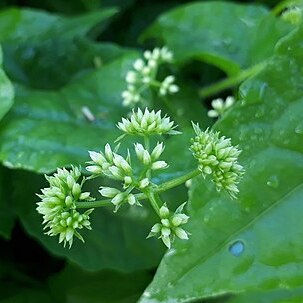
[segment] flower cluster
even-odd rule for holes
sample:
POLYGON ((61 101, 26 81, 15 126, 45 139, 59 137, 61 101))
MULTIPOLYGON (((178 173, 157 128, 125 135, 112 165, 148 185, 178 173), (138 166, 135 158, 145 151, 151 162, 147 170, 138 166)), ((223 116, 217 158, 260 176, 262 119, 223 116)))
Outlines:
POLYGON ((81 201, 91 201, 94 199, 90 197, 90 192, 82 192, 82 187, 85 180, 83 178, 81 183, 76 182, 81 178, 81 171, 76 167, 71 167, 73 168, 69 171, 64 168, 62 169, 59 168, 53 176, 46 176, 46 178, 49 183, 50 187, 42 189, 42 194, 37 194, 41 201, 37 203, 37 211, 43 215, 45 229, 50 229, 45 233, 51 236, 59 235, 59 243, 63 242, 65 247, 67 242, 71 248, 73 241, 73 236, 75 236, 84 242, 83 238, 77 230, 84 228, 91 229, 90 225, 89 216, 93 209, 88 210, 82 214, 76 210, 76 202, 81 201))
POLYGON ((133 111, 130 119, 122 118, 122 122, 119 122, 117 125, 118 128, 127 134, 137 135, 144 136, 148 136, 156 134, 160 135, 167 134, 173 135, 176 134, 180 134, 180 132, 173 130, 177 127, 167 116, 161 117, 161 110, 157 111, 149 111, 146 107, 143 113, 138 107, 137 112, 133 111))
POLYGON ((162 239, 162 241, 169 249, 176 236, 177 237, 187 241, 189 233, 182 228, 180 226, 188 222, 189 217, 182 212, 184 207, 186 203, 181 204, 176 210, 174 214, 170 214, 170 212, 166 204, 165 204, 160 208, 159 213, 160 219, 160 223, 156 223, 152 228, 150 234, 149 232, 148 238, 155 236, 160 236, 157 238, 162 239))
MULTIPOLYGON (((116 212, 122 204, 128 203, 130 205, 140 205, 133 191, 144 191, 151 183, 151 172, 167 168, 168 164, 164 161, 159 159, 165 148, 163 142, 158 142, 152 150, 138 142, 134 144, 134 152, 139 163, 143 167, 140 172, 132 168, 130 150, 127 153, 127 158, 119 154, 117 148, 113 151, 109 144, 106 144, 104 152, 97 152, 91 151, 89 152, 91 160, 87 169, 92 175, 93 178, 101 175, 116 180, 121 181, 122 185, 122 189, 111 187, 101 187, 99 191, 103 197, 110 198, 115 207, 116 212)), ((161 117, 161 112, 148 111, 147 107, 143 113, 140 109, 133 113, 129 120, 124 118, 116 126, 127 134, 133 134, 146 137, 150 135, 157 134, 159 135, 164 134, 178 133, 174 129, 174 122, 167 117, 161 117)))
POLYGON ((192 144, 190 148, 194 156, 198 161, 198 167, 204 177, 207 175, 212 175, 212 180, 215 184, 218 191, 225 189, 229 193, 232 198, 236 198, 238 191, 237 185, 244 172, 244 168, 238 163, 238 157, 241 152, 237 147, 232 146, 230 139, 220 135, 219 132, 215 132, 211 130, 202 131, 198 125, 193 124, 193 127, 196 134, 196 137, 192 139, 192 144))
POLYGON ((168 94, 172 94, 179 91, 179 87, 174 83, 175 79, 173 76, 168 76, 161 82, 157 80, 157 73, 160 65, 164 63, 168 63, 172 62, 173 54, 165 47, 161 48, 156 48, 152 51, 144 51, 144 59, 138 59, 134 62, 133 66, 134 70, 128 71, 125 79, 128 85, 126 90, 122 92, 123 105, 128 106, 133 106, 140 102, 146 102, 146 96, 150 91, 151 88, 155 88, 160 96, 164 96, 168 94))
POLYGON ((302 21, 302 11, 300 7, 296 6, 292 7, 291 7, 284 11, 281 16, 283 20, 290 23, 294 25, 299 25, 302 21))
POLYGON ((212 101, 211 104, 213 108, 214 109, 209 110, 208 112, 208 116, 212 118, 216 118, 222 116, 235 102, 235 101, 234 97, 230 96, 228 97, 227 97, 225 101, 223 99, 219 98, 212 101))

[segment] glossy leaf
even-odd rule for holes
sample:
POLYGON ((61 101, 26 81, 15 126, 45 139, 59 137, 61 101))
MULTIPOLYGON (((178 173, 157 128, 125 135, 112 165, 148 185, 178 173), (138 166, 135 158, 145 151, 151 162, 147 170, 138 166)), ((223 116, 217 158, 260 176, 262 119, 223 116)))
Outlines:
POLYGON ((116 9, 107 9, 84 14, 76 17, 62 17, 54 14, 46 13, 42 11, 30 9, 25 9, 12 8, 5 10, 0 11, 0 20, 1 36, 0 41, 13 41, 18 44, 22 41, 33 41, 37 39, 52 39, 56 37, 67 38, 71 39, 75 37, 85 35, 92 27, 116 13, 116 9))
POLYGON ((10 81, 7 77, 5 73, 2 68, 3 59, 2 56, 2 51, 0 46, 0 121, 3 117, 9 110, 13 104, 14 92, 13 87, 10 81))
POLYGON ((0 158, 6 166, 23 168, 40 172, 49 172, 55 170, 59 166, 83 164, 88 160, 88 150, 101 150, 107 142, 112 142, 120 134, 114 124, 128 111, 121 106, 121 93, 125 86, 124 79, 125 74, 134 60, 134 54, 129 54, 109 64, 89 73, 82 78, 71 83, 60 91, 39 91, 31 90, 18 86, 16 94, 16 104, 0 126, 0 158))
POLYGON ((43 89, 57 89, 67 84, 69 81, 82 76, 98 68, 102 68, 106 64, 118 58, 129 51, 111 43, 96 43, 84 37, 72 39, 56 38, 46 40, 42 39, 38 39, 30 43, 27 41, 18 43, 12 42, 5 42, 3 48, 5 58, 4 67, 8 75, 13 81, 32 88, 43 89))
POLYGON ((125 274, 107 270, 96 272, 88 272, 71 265, 67 265, 63 272, 51 278, 49 284, 57 303, 61 302, 63 298, 67 298, 67 302, 88 303, 97 303, 101 302, 114 303, 131 303, 136 302, 144 288, 151 278, 151 274, 147 272, 142 271, 125 274))
POLYGON ((201 60, 214 65, 220 68, 230 75, 238 73, 242 68, 246 68, 263 60, 272 55, 274 46, 279 39, 287 33, 290 27, 289 25, 272 16, 265 8, 259 5, 247 5, 216 1, 214 2, 201 2, 185 5, 163 14, 156 21, 142 36, 143 40, 152 38, 167 46, 174 51, 176 60, 182 63, 194 58, 201 60))
POLYGON ((243 151, 240 161, 244 164, 246 172, 240 187, 239 200, 232 200, 224 193, 217 193, 210 181, 197 178, 191 188, 189 214, 191 218, 187 228, 192 234, 190 241, 177 242, 174 248, 165 255, 153 281, 142 297, 141 302, 186 302, 192 299, 204 298, 226 293, 236 293, 241 291, 266 290, 281 288, 299 287, 303 281, 303 247, 301 239, 303 235, 303 227, 301 217, 303 210, 303 181, 302 116, 303 108, 302 89, 303 73, 302 69, 303 57, 301 38, 303 33, 302 27, 278 43, 275 56, 260 74, 244 83, 240 91, 242 98, 215 127, 225 135, 232 138, 232 142, 239 145, 243 151))
POLYGON ((262 292, 243 294, 237 296, 227 301, 226 303, 245 303, 249 302, 268 303, 298 303, 302 302, 303 298, 303 292, 302 288, 298 288, 300 289, 280 289, 268 292, 262 292))

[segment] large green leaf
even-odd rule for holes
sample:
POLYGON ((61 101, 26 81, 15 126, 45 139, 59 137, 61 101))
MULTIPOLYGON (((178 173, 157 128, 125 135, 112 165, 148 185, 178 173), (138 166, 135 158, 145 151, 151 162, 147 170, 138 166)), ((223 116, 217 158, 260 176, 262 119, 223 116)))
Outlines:
POLYGON ((108 270, 96 272, 86 272, 74 266, 68 265, 64 270, 64 271, 50 279, 50 287, 54 295, 56 302, 76 303, 98 303, 102 302, 111 303, 131 303, 136 302, 140 295, 151 278, 151 274, 143 271, 124 274, 108 270))
POLYGON ((19 86, 16 90, 16 104, 0 125, 0 158, 8 167, 15 167, 44 172, 53 171, 57 167, 72 164, 82 164, 88 159, 87 150, 100 150, 108 142, 112 142, 120 134, 114 124, 128 111, 121 106, 121 93, 125 86, 124 76, 135 58, 134 54, 130 53, 100 69, 96 70, 73 82, 59 91, 34 91, 19 86), (83 112, 83 107, 88 108, 95 117, 94 121, 89 121, 83 112))
POLYGON ((303 27, 282 40, 277 48, 275 56, 261 73, 244 84, 240 91, 243 99, 216 125, 216 129, 220 130, 244 150, 240 160, 245 165, 246 173, 240 185, 239 201, 233 201, 224 193, 217 193, 209 181, 197 178, 191 188, 189 213, 191 220, 187 227, 192 234, 189 241, 179 241, 164 257, 153 281, 142 298, 142 302, 185 302, 194 299, 214 296, 220 294, 234 292, 296 287, 303 284, 303 246, 301 241, 303 230, 301 215, 303 211, 303 153, 302 142, 303 126, 302 122, 303 112, 302 84, 303 78, 303 46, 302 41, 303 27))
POLYGON ((11 83, 4 72, 2 68, 2 51, 0 46, 0 121, 3 117, 9 110, 13 104, 14 92, 13 87, 11 83))
POLYGON ((296 289, 291 288, 293 289, 282 289, 266 292, 262 292, 243 294, 237 296, 227 301, 226 303, 246 303, 250 302, 267 303, 301 303, 303 300, 303 292, 302 288, 296 289))
POLYGON ((38 10, 11 8, 6 10, 2 10, 0 13, 0 27, 1 36, 0 41, 12 41, 16 43, 23 41, 33 41, 37 39, 52 39, 56 37, 67 38, 72 38, 85 35, 92 27, 116 13, 116 9, 107 9, 84 14, 76 17, 64 17, 57 15, 43 12, 38 10))
POLYGON ((9 76, 13 81, 27 85, 35 88, 46 89, 57 88, 65 84, 79 73, 90 71, 98 66, 99 67, 123 53, 122 49, 112 44, 106 43, 99 44, 85 37, 89 31, 102 21, 103 26, 106 20, 117 11, 113 9, 106 9, 99 11, 82 15, 78 17, 65 17, 36 10, 21 9, 10 9, 0 12, 0 40, 3 44, 4 58, 4 67, 9 76))
POLYGON ((12 42, 6 42, 3 46, 4 57, 5 57, 4 67, 8 75, 13 81, 33 88, 42 89, 53 89, 60 88, 71 80, 81 76, 103 66, 124 54, 127 50, 110 43, 96 43, 86 38, 76 38, 72 40, 68 39, 55 37, 55 38, 46 40, 42 39, 38 39, 29 43, 28 41, 18 43, 12 42))
POLYGON ((150 38, 154 38, 159 40, 174 51, 176 60, 180 62, 188 61, 193 58, 199 59, 214 65, 222 69, 229 74, 234 74, 240 71, 241 68, 246 68, 263 60, 272 55, 274 46, 280 37, 287 33, 289 26, 273 16, 263 7, 259 5, 244 5, 217 1, 212 2, 202 2, 184 5, 160 16, 156 21, 143 35, 143 39, 150 38))

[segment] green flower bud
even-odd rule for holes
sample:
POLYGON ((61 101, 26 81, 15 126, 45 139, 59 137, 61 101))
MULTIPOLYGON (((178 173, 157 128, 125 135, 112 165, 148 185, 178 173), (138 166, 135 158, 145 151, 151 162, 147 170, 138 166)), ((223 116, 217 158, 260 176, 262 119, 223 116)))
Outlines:
POLYGON ((217 190, 225 189, 233 199, 235 198, 238 192, 237 186, 244 172, 243 167, 238 162, 238 157, 241 151, 231 145, 231 140, 219 136, 219 132, 214 132, 211 130, 202 131, 198 125, 193 124, 194 130, 197 136, 192 139, 192 144, 190 148, 194 156, 198 161, 198 167, 204 177, 207 175, 212 175, 212 180, 216 186, 217 190))

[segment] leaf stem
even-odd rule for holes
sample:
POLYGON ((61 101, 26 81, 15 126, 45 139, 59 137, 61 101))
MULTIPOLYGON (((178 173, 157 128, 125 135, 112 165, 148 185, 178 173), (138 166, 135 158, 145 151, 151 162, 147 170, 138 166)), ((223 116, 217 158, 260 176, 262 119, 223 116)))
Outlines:
MULTIPOLYGON (((168 181, 154 188, 153 191, 154 193, 158 193, 166 191, 170 189, 178 186, 184 183, 188 180, 193 178, 197 176, 202 173, 197 169, 193 170, 188 173, 174 179, 168 181)), ((79 208, 88 208, 97 207, 112 206, 111 199, 103 199, 105 200, 101 200, 89 202, 76 202, 76 207, 79 208)), ((148 198, 147 194, 145 193, 137 193, 139 194, 135 194, 136 199, 138 200, 142 200, 148 198)))
POLYGON ((246 79, 260 72, 265 66, 267 62, 265 61, 264 61, 249 68, 245 70, 244 70, 237 75, 233 77, 228 78, 221 81, 213 84, 209 86, 203 88, 199 90, 199 95, 204 98, 207 97, 214 95, 224 90, 235 86, 238 85, 246 79))
POLYGON ((146 197, 149 199, 149 200, 153 208, 159 217, 160 217, 160 208, 158 204, 158 201, 161 201, 159 197, 156 192, 152 189, 150 189, 145 192, 146 197))

